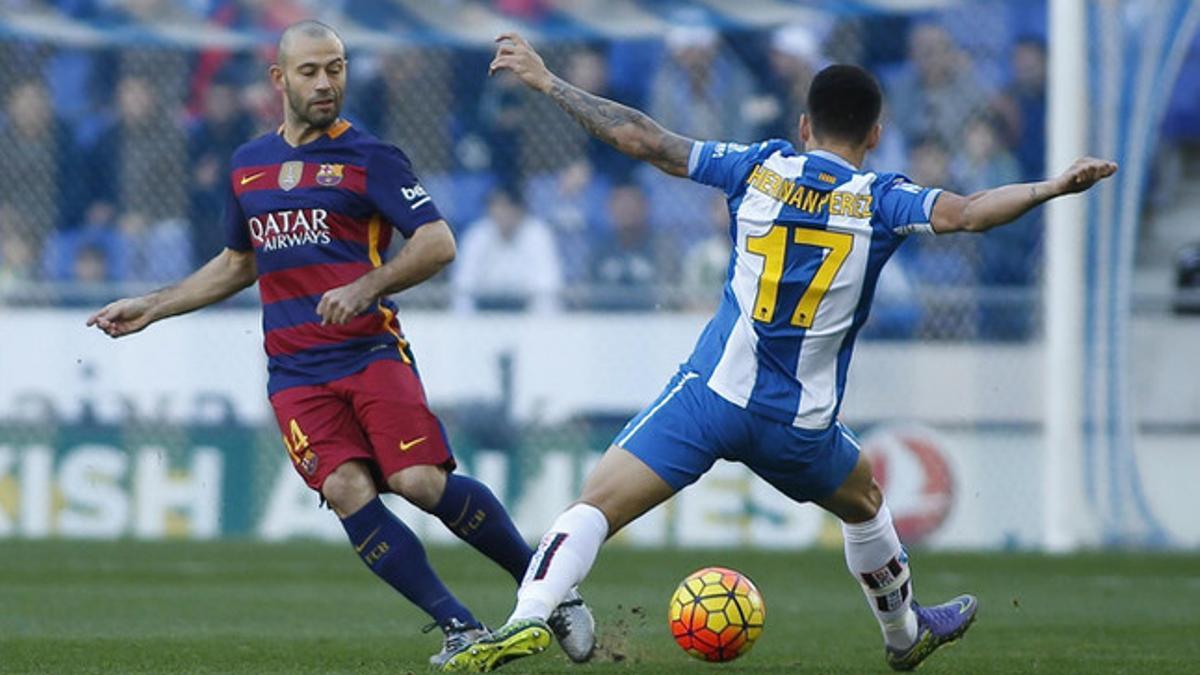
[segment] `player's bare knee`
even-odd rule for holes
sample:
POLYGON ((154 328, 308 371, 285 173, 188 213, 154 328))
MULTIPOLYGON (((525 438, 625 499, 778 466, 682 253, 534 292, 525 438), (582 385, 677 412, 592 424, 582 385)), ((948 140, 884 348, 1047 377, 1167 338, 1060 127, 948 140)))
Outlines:
POLYGON ((585 489, 576 503, 589 505, 600 511, 604 516, 608 525, 608 537, 612 536, 638 517, 653 505, 641 504, 617 490, 606 490, 602 488, 585 489))
POLYGON ((630 522, 671 496, 675 490, 641 460, 619 446, 611 446, 586 479, 579 502, 594 506, 604 514, 609 526, 610 537, 630 522))
POLYGON ((615 507, 611 504, 607 504, 603 498, 585 493, 581 497, 576 503, 590 506, 600 511, 605 518, 608 526, 608 535, 612 536, 632 519, 629 516, 621 513, 620 509, 615 507))
POLYGON ((447 478, 445 471, 441 467, 429 465, 420 465, 406 468, 392 475, 388 479, 389 488, 419 508, 429 512, 436 507, 444 492, 447 478))
POLYGON ((840 515, 844 521, 851 523, 858 523, 868 521, 875 517, 883 503, 883 494, 877 483, 872 479, 861 488, 856 490, 845 503, 840 515))
POLYGON ((621 496, 620 491, 614 488, 614 484, 603 480, 587 482, 577 503, 587 505, 597 509, 605 516, 610 536, 615 533, 631 521, 637 515, 631 505, 621 496))
POLYGON ((873 478, 869 484, 863 496, 865 512, 869 514, 867 518, 873 518, 882 506, 883 502, 883 492, 873 478))
POLYGON ((347 462, 336 469, 327 477, 322 485, 321 493, 334 511, 341 517, 345 517, 356 512, 376 497, 377 493, 374 483, 369 471, 358 462, 347 462))

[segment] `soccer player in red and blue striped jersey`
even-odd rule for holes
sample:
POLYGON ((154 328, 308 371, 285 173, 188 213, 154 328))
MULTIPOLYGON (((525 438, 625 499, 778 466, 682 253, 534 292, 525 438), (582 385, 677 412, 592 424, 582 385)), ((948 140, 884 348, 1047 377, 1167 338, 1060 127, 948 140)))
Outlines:
MULTIPOLYGON (((338 515, 355 550, 371 570, 431 616, 447 635, 444 650, 430 660, 437 666, 460 645, 486 630, 435 575, 417 538, 379 499, 380 490, 395 492, 442 520, 456 535, 502 566, 519 582, 533 554, 501 504, 484 484, 453 472, 455 464, 441 424, 428 407, 411 353, 387 296, 427 280, 455 257, 454 236, 401 150, 351 126, 340 117, 348 64, 342 42, 332 28, 312 20, 290 26, 280 39, 278 61, 269 72, 284 101, 285 121, 278 131, 251 141, 234 152, 224 223, 227 249, 176 286, 108 305, 88 320, 114 338, 136 332, 153 322, 214 303, 259 281, 269 373, 268 391, 292 464, 311 488, 319 492, 338 515), (382 260, 395 229, 408 241, 392 260, 382 260)), ((591 616, 576 594, 563 604, 555 631, 569 656, 579 661, 590 656, 594 643, 591 616)))

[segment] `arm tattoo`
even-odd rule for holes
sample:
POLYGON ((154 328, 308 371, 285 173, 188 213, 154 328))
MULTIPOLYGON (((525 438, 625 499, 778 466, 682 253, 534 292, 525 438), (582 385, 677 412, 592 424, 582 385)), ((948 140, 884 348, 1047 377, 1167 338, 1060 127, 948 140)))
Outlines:
POLYGON ((687 175, 688 161, 693 141, 665 130, 648 116, 637 110, 591 94, 556 78, 548 94, 560 107, 574 118, 588 133, 613 146, 619 151, 634 158, 651 162, 664 171, 679 176, 687 175))

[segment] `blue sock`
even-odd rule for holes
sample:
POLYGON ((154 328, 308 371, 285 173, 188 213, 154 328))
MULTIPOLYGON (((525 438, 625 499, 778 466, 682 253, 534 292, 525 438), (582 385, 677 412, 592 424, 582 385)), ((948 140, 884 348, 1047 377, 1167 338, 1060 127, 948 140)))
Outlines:
POLYGON ((448 475, 444 494, 431 513, 440 519, 454 534, 508 571, 519 584, 534 552, 520 535, 504 507, 486 485, 472 478, 452 473, 448 475))
POLYGON ((413 533, 377 497, 358 511, 341 521, 356 552, 373 572, 433 618, 443 628, 453 618, 469 626, 478 626, 479 622, 448 590, 429 565, 423 546, 413 533))

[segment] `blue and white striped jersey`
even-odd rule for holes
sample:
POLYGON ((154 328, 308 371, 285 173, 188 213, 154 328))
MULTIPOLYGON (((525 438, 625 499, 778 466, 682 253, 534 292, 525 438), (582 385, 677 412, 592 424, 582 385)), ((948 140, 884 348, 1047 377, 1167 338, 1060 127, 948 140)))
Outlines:
POLYGON ((689 158, 689 176, 695 181, 723 189, 728 199, 733 247, 721 304, 700 337, 687 366, 705 378, 708 386, 727 401, 773 419, 806 429, 823 430, 835 421, 841 402, 854 341, 867 316, 881 268, 909 232, 931 232, 930 215, 940 190, 916 186, 903 175, 862 172, 835 154, 819 151, 798 154, 787 140, 770 140, 748 146, 721 142, 696 142, 689 158))

